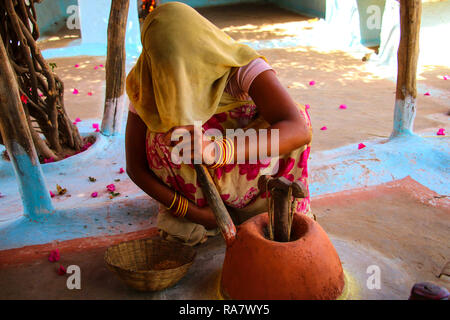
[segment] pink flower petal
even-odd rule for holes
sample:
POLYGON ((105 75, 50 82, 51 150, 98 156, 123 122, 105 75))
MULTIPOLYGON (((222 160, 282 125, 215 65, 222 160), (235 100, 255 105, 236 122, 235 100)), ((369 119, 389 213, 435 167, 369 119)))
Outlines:
POLYGON ((122 168, 120 168, 119 173, 122 174, 126 171, 122 168))
POLYGON ((27 97, 26 96, 22 94, 20 98, 23 103, 26 104, 28 103, 27 97))
POLYGON ((309 104, 305 104, 305 108, 306 110, 310 108, 310 105, 309 104))
POLYGON ((430 96, 430 94, 431 93, 427 92, 423 95, 428 96, 430 96))
POLYGON ((358 150, 362 149, 366 147, 366 145, 362 143, 361 142, 358 146, 358 150))
POLYGON ((77 125, 77 122, 73 122, 74 125, 77 125))
POLYGON ((82 146, 81 151, 85 151, 91 147, 92 145, 92 143, 88 142, 86 144, 82 146))
POLYGON ((45 95, 43 93, 39 93, 39 97, 43 97, 45 95))
POLYGON ((59 249, 56 249, 51 251, 49 256, 48 259, 51 262, 55 262, 60 260, 60 254, 59 249))
POLYGON ((311 86, 314 86, 315 85, 315 81, 313 80, 309 82, 310 87, 311 86))
POLYGON ((445 136, 446 135, 445 130, 444 128, 440 128, 437 132, 437 135, 440 135, 445 136))
POLYGON ((92 128, 97 129, 99 128, 99 124, 97 123, 93 123, 92 126, 92 128))
POLYGON ((109 184, 111 185, 107 185, 106 187, 110 192, 114 192, 116 189, 114 184, 109 184))
POLYGON ((321 130, 327 130, 327 127, 325 126, 320 129, 321 130))
POLYGON ((78 68, 79 66, 79 64, 75 64, 75 66, 73 67, 78 68))
POLYGON ((72 92, 74 94, 78 94, 79 92, 75 87, 72 92))
POLYGON ((96 70, 100 67, 97 66, 95 66, 94 69, 96 70))
POLYGON ((98 196, 98 192, 93 192, 91 195, 92 198, 96 198, 98 196))
POLYGON ((81 119, 80 118, 76 118, 75 121, 76 122, 81 122, 81 119))
POLYGON ((87 94, 88 96, 92 96, 94 94, 92 92, 88 92, 87 94))
POLYGON ((443 75, 443 80, 447 80, 450 79, 450 76, 446 75, 444 77, 443 75))
POLYGON ((61 275, 65 275, 67 271, 66 272, 66 268, 64 266, 60 265, 58 269, 58 274, 61 275))
POLYGON ((347 109, 347 106, 344 104, 342 104, 342 106, 341 104, 339 108, 342 109, 347 109))
POLYGON ((49 191, 51 198, 55 197, 55 194, 51 191, 49 191))
POLYGON ((46 158, 44 159, 44 163, 51 163, 55 161, 56 160, 52 157, 50 158, 46 158))
POLYGON ((100 132, 100 131, 97 127, 95 131, 96 132, 100 132))
POLYGON ((103 64, 99 64, 99 67, 104 67, 104 65, 103 64))

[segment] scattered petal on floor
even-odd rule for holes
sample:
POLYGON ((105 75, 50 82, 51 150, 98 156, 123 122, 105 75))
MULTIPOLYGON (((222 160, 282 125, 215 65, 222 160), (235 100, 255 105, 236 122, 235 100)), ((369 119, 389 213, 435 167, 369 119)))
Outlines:
POLYGON ((443 80, 447 80, 450 79, 450 76, 449 75, 445 75, 444 77, 443 75, 443 80))
POLYGON ((358 148, 359 150, 364 148, 367 146, 365 144, 361 143, 359 143, 358 148))
POLYGON ((344 104, 342 104, 342 106, 341 104, 339 108, 342 109, 347 109, 347 106, 344 104))
POLYGON ((75 87, 72 92, 74 94, 78 94, 79 92, 75 87))
POLYGON ((93 123, 92 126, 92 128, 97 129, 99 128, 99 124, 97 123, 93 123))
POLYGON ((92 96, 94 94, 92 92, 88 92, 87 94, 88 96, 92 96))
POLYGON ((111 192, 114 192, 116 189, 114 184, 110 184, 105 187, 111 192))
POLYGON ((104 65, 103 64, 99 64, 99 67, 104 67, 104 65))
POLYGON ((100 132, 100 131, 97 127, 95 131, 96 132, 100 132))
POLYGON ((86 144, 82 146, 81 151, 85 151, 91 147, 92 145, 92 143, 88 142, 86 144))
POLYGON ((95 70, 99 69, 99 66, 95 66, 94 68, 95 70))
POLYGON ((75 64, 75 66, 73 67, 78 68, 79 66, 79 64, 75 64))
POLYGON ((321 130, 327 130, 327 127, 325 126, 320 129, 321 130))
POLYGON ((56 160, 52 157, 50 158, 46 158, 44 159, 44 163, 51 163, 55 161, 56 160))
POLYGON ((98 196, 98 192, 93 192, 91 195, 92 198, 96 198, 98 196))
POLYGON ((56 249, 51 251, 49 256, 48 259, 51 262, 56 262, 60 260, 60 254, 59 249, 56 249))
POLYGON ((55 197, 55 194, 51 191, 49 191, 51 198, 55 197))
POLYGON ((81 122, 81 119, 80 118, 76 118, 75 121, 76 122, 81 122))
POLYGON ((445 130, 444 128, 440 128, 437 132, 437 135, 440 135, 445 136, 446 135, 445 130))
POLYGON ((430 96, 430 94, 431 93, 427 92, 423 95, 428 96, 430 96))
POLYGON ((60 265, 58 269, 58 274, 61 275, 65 275, 66 273, 66 268, 64 266, 60 265))
POLYGON ((309 82, 310 87, 311 86, 315 85, 315 81, 313 80, 309 82))
POLYGON ((126 171, 122 168, 120 168, 119 173, 122 174, 126 171))
POLYGON ((310 107, 310 105, 309 104, 305 104, 305 109, 309 109, 310 107))

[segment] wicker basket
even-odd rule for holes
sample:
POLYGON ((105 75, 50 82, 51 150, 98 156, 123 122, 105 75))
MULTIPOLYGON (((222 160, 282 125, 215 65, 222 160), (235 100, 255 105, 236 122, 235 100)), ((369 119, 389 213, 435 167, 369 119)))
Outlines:
POLYGON ((108 248, 105 254, 105 261, 109 269, 117 274, 121 280, 125 282, 128 286, 140 291, 156 291, 164 289, 174 285, 185 275, 192 264, 196 254, 195 250, 191 247, 179 243, 156 239, 144 239, 125 242, 108 248))

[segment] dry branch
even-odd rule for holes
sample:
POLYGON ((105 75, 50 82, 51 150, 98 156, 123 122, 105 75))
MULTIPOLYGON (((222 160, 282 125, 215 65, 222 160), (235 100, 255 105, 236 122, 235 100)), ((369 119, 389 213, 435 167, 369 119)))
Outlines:
POLYGON ((64 107, 64 85, 60 78, 55 74, 43 57, 36 42, 39 36, 39 31, 34 3, 41 1, 9 0, 1 0, 0 5, 0 33, 21 94, 22 102, 36 149, 41 158, 53 158, 57 160, 63 157, 63 152, 67 150, 79 151, 82 146, 82 139, 76 127, 69 118, 64 107))

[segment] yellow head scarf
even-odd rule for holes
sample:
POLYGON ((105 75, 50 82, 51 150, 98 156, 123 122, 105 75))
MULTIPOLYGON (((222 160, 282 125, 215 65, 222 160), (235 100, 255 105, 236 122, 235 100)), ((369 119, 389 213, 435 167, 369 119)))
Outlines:
POLYGON ((150 130, 157 132, 165 132, 175 126, 192 125, 196 120, 203 123, 216 113, 230 110, 244 103, 223 92, 227 81, 237 68, 246 65, 253 60, 259 57, 263 57, 250 47, 236 42, 189 6, 178 2, 170 2, 157 7, 146 19, 143 26, 141 39, 143 46, 143 50, 136 64, 127 77, 127 93, 138 114, 150 130))

